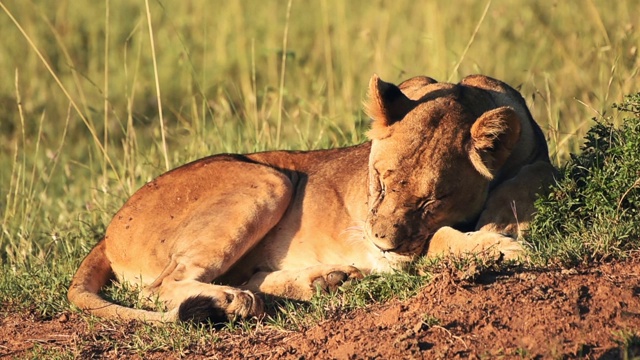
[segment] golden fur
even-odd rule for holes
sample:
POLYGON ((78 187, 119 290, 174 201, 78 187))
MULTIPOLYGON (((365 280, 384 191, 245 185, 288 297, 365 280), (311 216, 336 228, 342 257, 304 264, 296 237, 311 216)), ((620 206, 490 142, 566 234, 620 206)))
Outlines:
POLYGON ((198 160, 168 172, 140 188, 115 215, 103 239, 84 260, 73 279, 67 296, 76 306, 100 317, 154 321, 198 320, 256 316, 264 312, 258 293, 308 300, 318 288, 330 292, 344 282, 365 274, 398 268, 422 254, 430 256, 484 252, 515 258, 524 250, 516 239, 531 219, 536 192, 552 180, 554 171, 550 164, 544 138, 519 93, 502 82, 481 75, 467 77, 458 84, 439 83, 428 77, 414 77, 397 86, 372 77, 365 109, 373 121, 368 135, 372 141, 347 148, 303 152, 275 151, 241 155, 217 155, 198 160), (111 278, 139 285, 145 298, 159 300, 167 307, 165 312, 132 309, 108 302, 98 294, 111 278))

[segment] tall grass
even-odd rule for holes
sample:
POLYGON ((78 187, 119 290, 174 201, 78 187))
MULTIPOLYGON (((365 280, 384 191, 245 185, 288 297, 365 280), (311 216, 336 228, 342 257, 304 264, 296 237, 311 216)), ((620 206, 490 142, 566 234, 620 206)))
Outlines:
POLYGON ((106 0, 101 2, 81 0, 43 1, 1 0, 0 25, 3 36, 0 49, 0 265, 14 270, 0 274, 5 280, 39 264, 60 264, 63 274, 93 244, 112 215, 133 191, 171 166, 217 152, 250 152, 274 148, 315 149, 363 142, 368 121, 360 110, 369 77, 374 73, 394 83, 421 73, 443 80, 457 80, 469 73, 485 73, 519 87, 548 137, 554 160, 562 164, 578 148, 593 115, 610 112, 610 104, 638 89, 640 2, 592 0, 580 3, 548 1, 526 2, 428 1, 367 2, 330 0, 304 1, 144 1, 106 0))

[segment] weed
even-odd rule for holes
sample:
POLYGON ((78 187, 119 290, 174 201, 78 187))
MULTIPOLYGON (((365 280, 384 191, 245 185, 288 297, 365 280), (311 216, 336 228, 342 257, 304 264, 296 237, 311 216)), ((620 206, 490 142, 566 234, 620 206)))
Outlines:
POLYGON ((48 359, 63 360, 68 359, 70 360, 78 358, 71 352, 62 352, 57 348, 53 348, 44 346, 36 342, 24 355, 23 359, 31 359, 35 360, 42 359, 48 359))
POLYGON ((439 325, 441 324, 441 320, 434 316, 429 314, 424 314, 422 319, 421 326, 423 327, 430 328, 434 326, 439 325))
POLYGON ((620 330, 613 333, 614 339, 619 346, 620 358, 624 360, 636 360, 640 359, 640 337, 637 332, 629 330, 620 330))
POLYGON ((520 347, 516 349, 515 348, 514 355, 524 359, 532 357, 530 356, 530 352, 529 350, 525 348, 520 347))

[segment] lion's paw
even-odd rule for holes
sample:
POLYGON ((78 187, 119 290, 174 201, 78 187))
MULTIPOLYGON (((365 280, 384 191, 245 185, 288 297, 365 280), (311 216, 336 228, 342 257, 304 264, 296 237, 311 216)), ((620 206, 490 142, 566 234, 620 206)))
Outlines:
POLYGON ((361 279, 363 276, 362 272, 358 269, 352 266, 347 266, 345 267, 333 268, 314 278, 312 278, 311 283, 312 288, 324 292, 333 293, 344 284, 356 279, 361 279))
POLYGON ((227 303, 226 304, 226 311, 230 319, 231 318, 242 318, 259 317, 263 315, 264 311, 264 304, 261 298, 249 291, 234 289, 232 290, 225 291, 227 303))
POLYGON ((496 233, 483 231, 477 231, 468 233, 466 234, 477 242, 481 253, 497 258, 501 258, 503 260, 523 260, 526 256, 526 250, 522 243, 510 237, 496 233))
POLYGON ((188 298, 180 304, 178 311, 178 318, 183 321, 202 322, 210 321, 214 323, 226 322, 227 320, 242 319, 253 317, 261 317, 264 313, 264 304, 261 298, 251 292, 237 289, 228 289, 221 292, 209 295, 199 295, 188 298))
POLYGON ((524 260, 526 257, 526 250, 521 242, 511 238, 505 237, 505 239, 501 239, 496 245, 496 249, 502 256, 503 260, 524 260))
POLYGON ((482 230, 464 233, 449 227, 443 227, 437 231, 431 240, 428 248, 427 257, 479 255, 486 256, 497 259, 501 258, 504 260, 522 260, 526 258, 526 250, 522 243, 512 238, 496 232, 482 230))

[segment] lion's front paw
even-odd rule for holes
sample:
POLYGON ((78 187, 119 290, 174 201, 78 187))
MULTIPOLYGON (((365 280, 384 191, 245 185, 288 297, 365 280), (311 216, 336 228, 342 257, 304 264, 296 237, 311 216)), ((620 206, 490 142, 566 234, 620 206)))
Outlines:
POLYGON ((526 251, 524 247, 521 243, 514 239, 495 232, 482 230, 473 232, 463 233, 449 227, 443 227, 437 231, 431 240, 428 248, 427 257, 479 255, 495 258, 501 258, 505 260, 517 260, 526 258, 526 251))
POLYGON ((526 250, 522 243, 516 240, 509 237, 504 237, 496 241, 496 242, 493 246, 493 250, 501 255, 503 260, 524 260, 526 257, 526 250))
POLYGON ((340 268, 332 269, 316 277, 311 279, 311 285, 313 289, 329 293, 333 293, 342 285, 349 282, 354 279, 361 279, 363 276, 362 272, 353 266, 347 266, 340 268))
POLYGON ((476 231, 465 234, 472 240, 470 241, 477 243, 477 248, 481 254, 495 258, 500 258, 503 260, 523 260, 526 256, 526 250, 522 243, 510 237, 497 233, 485 231, 476 231))

